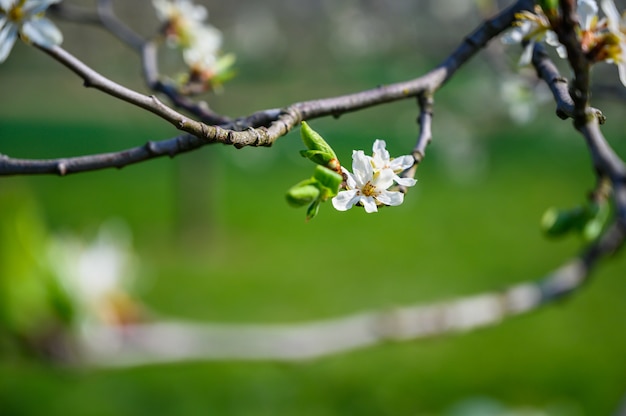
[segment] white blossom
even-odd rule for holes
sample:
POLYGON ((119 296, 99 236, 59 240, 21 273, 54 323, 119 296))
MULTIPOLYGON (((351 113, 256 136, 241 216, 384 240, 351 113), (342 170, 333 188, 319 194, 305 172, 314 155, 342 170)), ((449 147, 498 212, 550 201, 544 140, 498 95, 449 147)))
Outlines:
POLYGON ((375 140, 373 146, 372 163, 375 170, 391 169, 394 173, 394 181, 403 186, 415 186, 416 180, 412 178, 402 178, 397 175, 413 166, 414 162, 414 158, 410 155, 406 155, 395 158, 390 158, 390 154, 386 149, 386 142, 383 140, 375 140))
POLYGON ((353 174, 343 167, 341 168, 346 178, 346 189, 339 192, 332 200, 333 206, 340 211, 345 211, 358 204, 362 205, 367 213, 377 212, 379 205, 396 206, 402 204, 405 195, 401 192, 388 190, 396 183, 405 186, 413 186, 416 181, 411 178, 401 178, 397 174, 411 167, 414 162, 412 156, 404 156, 394 159, 390 158, 385 148, 385 142, 381 140, 376 140, 373 147, 373 157, 368 156, 361 150, 353 151, 352 162, 353 174))
POLYGON ((606 17, 608 30, 610 35, 614 36, 617 41, 613 47, 609 47, 607 61, 615 64, 618 68, 619 77, 623 85, 626 86, 626 20, 623 15, 619 13, 613 0, 602 0, 601 7, 606 17))
POLYGON ((0 63, 4 62, 8 56, 17 38, 19 37, 26 42, 33 43, 41 47, 48 48, 61 43, 63 39, 62 34, 56 26, 49 20, 42 16, 46 9, 52 4, 59 2, 61 0, 0 0, 0 63))
POLYGON ((49 247, 49 258, 52 269, 65 290, 78 308, 79 318, 86 320, 95 320, 106 323, 116 323, 132 318, 134 307, 129 294, 136 268, 136 260, 131 248, 129 230, 122 224, 116 222, 104 224, 100 229, 96 239, 92 243, 88 244, 73 236, 58 237, 52 240, 49 247))
POLYGON ((160 20, 166 24, 164 30, 169 44, 174 47, 179 46, 186 48, 192 46, 197 37, 197 30, 202 27, 208 15, 207 9, 201 5, 195 5, 191 0, 153 0, 153 5, 160 20))

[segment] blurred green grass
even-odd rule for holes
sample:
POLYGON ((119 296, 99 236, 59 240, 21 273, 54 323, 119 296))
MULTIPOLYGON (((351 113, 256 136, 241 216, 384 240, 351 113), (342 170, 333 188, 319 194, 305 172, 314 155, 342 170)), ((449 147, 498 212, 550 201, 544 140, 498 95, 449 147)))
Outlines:
MULTIPOLYGON (((296 131, 270 149, 237 150, 216 145, 196 153, 129 167, 64 177, 2 178, 0 189, 29 188, 50 230, 89 231, 112 216, 129 222, 144 268, 143 297, 150 307, 164 315, 197 320, 232 322, 297 322, 416 302, 429 302, 506 287, 510 284, 542 276, 578 250, 577 240, 549 241, 540 236, 538 218, 549 205, 566 206, 579 203, 594 182, 583 145, 567 136, 569 125, 548 129, 540 123, 512 131, 494 127, 481 130, 478 144, 486 150, 489 162, 486 174, 472 181, 455 182, 443 162, 443 149, 435 141, 418 173, 419 184, 408 194, 404 205, 372 215, 356 210, 340 214, 326 204, 317 218, 305 224, 303 211, 288 207, 284 200, 284 190, 311 173, 311 166, 296 156, 301 147, 296 131)), ((626 388, 625 286, 622 280, 626 264, 622 255, 601 266, 588 286, 570 299, 486 330, 429 340, 387 345, 296 364, 228 362, 174 364, 121 370, 76 370, 50 367, 31 361, 0 357, 0 413, 4 415, 63 414, 123 415, 152 414, 357 415, 438 414, 453 404, 471 397, 490 396, 512 406, 546 406, 563 403, 574 411, 566 414, 609 415, 616 407, 626 388)), ((0 124, 2 152, 12 156, 49 157, 112 150, 140 144, 163 133, 153 126, 128 123, 71 123, 14 118, 0 124)), ((312 123, 336 148, 341 159, 349 160, 352 147, 368 149, 375 137, 386 137, 385 129, 371 125, 365 116, 346 116, 341 122, 321 121, 312 123)), ((407 150, 414 132, 410 125, 388 134, 409 139, 389 143, 393 155, 407 150)))

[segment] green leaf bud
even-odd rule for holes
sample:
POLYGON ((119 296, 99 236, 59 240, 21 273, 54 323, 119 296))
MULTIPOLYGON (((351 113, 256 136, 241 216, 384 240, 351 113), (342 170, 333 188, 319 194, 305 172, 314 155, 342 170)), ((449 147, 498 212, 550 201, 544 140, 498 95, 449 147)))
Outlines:
POLYGON ((323 198, 321 199, 325 200, 336 195, 340 186, 343 181, 343 176, 329 169, 322 166, 316 166, 313 177, 321 186, 325 188, 322 193, 323 198))
POLYGON ((541 228, 546 235, 553 237, 562 236, 572 231, 581 230, 589 216, 585 208, 580 206, 567 210, 560 210, 556 208, 551 208, 546 211, 542 217, 541 222, 541 228))
POLYGON ((286 197, 287 201, 291 206, 298 207, 306 205, 319 198, 320 190, 315 180, 311 179, 307 179, 295 185, 287 191, 286 197))
POLYGON ((301 122, 301 134, 303 142, 309 150, 307 151, 302 151, 301 154, 316 163, 330 168, 334 170, 338 170, 339 163, 338 165, 337 157, 334 151, 326 141, 305 122, 301 122))
POLYGON ((319 198, 317 198, 311 203, 307 209, 306 216, 306 221, 308 221, 313 218, 318 214, 319 210, 320 202, 321 202, 319 198))
POLYGON ((585 240, 589 242, 593 241, 598 238, 604 229, 608 221, 610 212, 609 204, 605 202, 597 203, 595 202, 589 205, 591 205, 589 209, 589 219, 585 224, 582 230, 582 235, 585 240))
POLYGON ((555 16, 558 14, 559 2, 559 0, 538 0, 537 3, 548 17, 555 16))

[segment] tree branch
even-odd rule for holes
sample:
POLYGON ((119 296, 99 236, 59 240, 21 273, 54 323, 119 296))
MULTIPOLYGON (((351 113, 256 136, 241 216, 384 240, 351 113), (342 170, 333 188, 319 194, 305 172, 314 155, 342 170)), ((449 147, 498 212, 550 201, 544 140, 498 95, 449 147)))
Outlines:
POLYGON ((147 96, 128 89, 107 79, 59 47, 43 50, 69 68, 84 80, 86 86, 90 86, 151 112, 166 120, 177 128, 195 136, 198 140, 183 136, 163 141, 159 147, 166 148, 168 152, 146 152, 144 148, 151 148, 156 145, 152 141, 144 146, 111 153, 75 158, 64 158, 53 160, 30 160, 14 159, 4 155, 0 161, 0 175, 57 174, 69 174, 110 167, 120 167, 166 155, 173 156, 181 152, 197 149, 203 145, 217 142, 241 147, 248 146, 269 146, 304 120, 330 116, 338 117, 342 114, 403 99, 412 98, 426 92, 432 93, 439 88, 464 64, 494 37, 511 25, 517 12, 532 8, 534 1, 520 0, 501 13, 483 23, 438 67, 418 78, 347 95, 292 104, 279 112, 274 109, 260 111, 250 116, 220 125, 208 125, 188 118, 168 107, 153 96, 147 96), (177 146, 182 141, 185 145, 177 146), (127 157, 130 152, 134 157, 127 157), (61 165, 66 169, 59 169, 61 165))
POLYGON ((83 362, 95 366, 129 366, 195 360, 257 360, 298 361, 333 355, 392 341, 400 342, 435 337, 453 333, 461 333, 497 324, 507 318, 531 312, 543 306, 554 303, 578 289, 586 280, 591 266, 598 258, 599 253, 623 241, 624 232, 619 235, 607 235, 597 249, 568 262, 542 280, 517 284, 502 292, 491 292, 428 305, 411 305, 380 311, 370 311, 329 320, 297 324, 278 324, 274 325, 252 324, 231 325, 216 323, 197 323, 168 321, 126 326, 118 328, 104 326, 92 327, 78 339, 83 362))

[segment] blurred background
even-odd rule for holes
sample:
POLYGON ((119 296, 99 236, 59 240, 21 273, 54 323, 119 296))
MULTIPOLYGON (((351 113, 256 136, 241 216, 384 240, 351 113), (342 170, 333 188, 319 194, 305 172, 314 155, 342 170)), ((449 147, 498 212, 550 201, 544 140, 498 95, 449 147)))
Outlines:
MULTIPOLYGON (((311 165, 297 153, 303 146, 296 130, 269 148, 235 148, 216 145, 170 159, 163 158, 128 167, 67 176, 3 177, 0 187, 0 415, 73 414, 110 415, 171 414, 284 415, 615 415, 626 392, 626 286, 623 281, 626 262, 622 253, 601 265, 588 285, 570 299, 493 327, 466 334, 380 346, 303 362, 198 361, 126 368, 91 368, 64 364, 72 348, 57 339, 57 328, 93 318, 120 323, 151 317, 227 323, 298 323, 409 304, 434 302, 498 289, 543 276, 583 248, 575 236, 557 240, 545 239, 539 228, 540 217, 550 206, 570 207, 583 203, 595 180, 582 138, 575 134, 569 121, 559 120, 543 87, 515 67, 521 50, 494 44, 469 63, 436 96, 433 141, 402 206, 370 215, 358 209, 339 213, 326 203, 317 217, 306 224, 303 211, 286 205, 284 191, 311 174, 311 165), (124 288, 102 308, 94 285, 79 286, 74 276, 106 276, 124 288), (72 284, 85 304, 71 305, 57 293, 72 284)), ((433 0, 243 1, 201 1, 209 10, 209 21, 224 32, 224 50, 237 54, 237 76, 226 84, 222 93, 204 97, 215 111, 234 117, 303 100, 340 95, 420 76, 443 60, 483 17, 512 2, 433 0)), ((174 136, 178 132, 160 119, 82 85, 81 80, 37 50, 18 42, 8 60, 0 66, 0 153, 17 158, 53 158, 119 150, 174 136)), ((410 154, 417 134, 417 104, 409 100, 311 123, 349 167, 352 148, 369 152, 374 139, 384 138, 392 155, 410 154)), ((100 28, 58 21, 65 38, 63 47, 114 81, 146 93, 137 55, 100 28)), ((607 115, 606 136, 621 156, 626 155, 625 127, 615 67, 597 66, 593 78, 606 87, 593 101, 607 115)), ((150 1, 114 2, 119 16, 143 36, 151 36, 159 27, 150 1)), ((92 8, 94 1, 76 1, 71 3, 92 8)))

